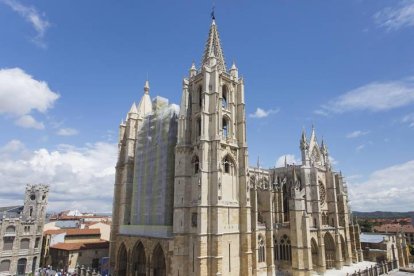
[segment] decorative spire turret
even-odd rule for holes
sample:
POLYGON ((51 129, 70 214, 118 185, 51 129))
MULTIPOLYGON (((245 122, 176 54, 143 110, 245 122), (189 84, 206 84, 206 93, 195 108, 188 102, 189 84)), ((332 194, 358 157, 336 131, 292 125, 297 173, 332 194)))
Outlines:
POLYGON ((234 60, 232 66, 230 70, 230 75, 236 78, 238 78, 238 70, 236 66, 234 60))
POLYGON ((192 77, 196 75, 197 74, 197 70, 194 62, 193 60, 190 70, 190 74, 189 72, 190 77, 192 77))
POLYGON ((149 82, 147 79, 144 86, 144 92, 145 94, 149 94, 149 88, 150 90, 149 82))
POLYGON ((307 141, 305 129, 303 127, 300 143, 300 149, 302 150, 306 150, 308 147, 308 143, 307 141))
POLYGON ((131 114, 135 114, 138 113, 136 105, 136 103, 134 102, 131 107, 129 112, 127 113, 131 114))
POLYGON ((326 144, 324 142, 323 137, 322 139, 320 149, 322 154, 327 155, 328 155, 328 150, 326 144))
POLYGON ((152 104, 149 93, 150 88, 148 79, 146 81, 144 87, 144 94, 141 99, 137 107, 137 111, 140 117, 144 117, 150 113, 152 112, 152 104))
POLYGON ((210 59, 214 56, 217 60, 217 67, 223 71, 226 71, 226 66, 223 53, 221 46, 219 35, 215 21, 215 19, 212 15, 212 21, 209 33, 209 36, 205 45, 205 49, 202 60, 202 66, 206 65, 210 67, 210 59))

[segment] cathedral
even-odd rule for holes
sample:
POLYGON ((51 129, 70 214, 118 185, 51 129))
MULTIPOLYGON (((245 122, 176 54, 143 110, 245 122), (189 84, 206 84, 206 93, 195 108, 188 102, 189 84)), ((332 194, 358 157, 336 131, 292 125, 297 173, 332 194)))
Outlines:
POLYGON ((353 222, 349 205, 347 187, 341 173, 333 170, 329 156, 328 148, 324 140, 319 143, 313 128, 308 138, 304 130, 298 140, 302 158, 301 164, 286 164, 278 168, 249 167, 247 147, 244 80, 239 75, 235 63, 228 69, 223 54, 216 22, 213 17, 200 68, 192 64, 187 78, 183 79, 180 107, 169 103, 167 99, 156 97, 151 100, 149 82, 145 83, 143 95, 138 105, 133 104, 125 120, 121 122, 119 132, 119 152, 114 190, 113 221, 111 237, 110 260, 112 273, 117 276, 138 275, 164 276, 209 275, 310 275, 332 269, 337 269, 362 261, 359 226, 353 222))

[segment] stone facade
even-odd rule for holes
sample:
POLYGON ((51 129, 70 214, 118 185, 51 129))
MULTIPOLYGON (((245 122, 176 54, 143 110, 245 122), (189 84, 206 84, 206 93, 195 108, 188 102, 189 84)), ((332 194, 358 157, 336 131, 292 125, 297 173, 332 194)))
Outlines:
POLYGON ((319 145, 313 128, 309 141, 304 131, 300 140, 302 165, 287 164, 281 168, 249 168, 247 147, 244 81, 239 75, 235 63, 227 70, 216 24, 214 19, 211 25, 200 70, 192 64, 188 78, 184 78, 180 109, 177 117, 173 117, 167 135, 177 135, 173 152, 170 145, 160 154, 160 147, 153 151, 140 151, 139 138, 147 134, 150 148, 156 133, 148 136, 145 126, 156 111, 149 100, 149 83, 144 86, 144 95, 138 107, 134 104, 120 128, 119 155, 116 173, 110 255, 111 268, 114 275, 275 275, 277 271, 298 275, 311 275, 312 271, 323 272, 327 269, 339 269, 345 265, 361 261, 363 257, 359 239, 359 226, 353 223, 348 202, 347 188, 341 173, 334 171, 330 163, 327 146, 323 142, 319 145), (165 167, 153 166, 154 162, 144 160, 170 160, 165 167), (172 181, 163 170, 171 165, 175 167, 172 181), (152 175, 151 187, 141 181, 142 175, 152 175), (154 187, 166 187, 159 191, 162 195, 147 192, 154 187), (154 207, 138 211, 144 205, 154 207), (159 210, 165 210, 164 214, 158 214, 159 210), (142 200, 136 201, 137 196, 141 196, 142 200), (171 211, 172 220, 168 219, 171 211))
POLYGON ((26 275, 25 273, 33 272, 39 267, 43 228, 45 219, 48 196, 48 186, 42 185, 27 185, 25 195, 24 206, 5 207, 1 208, 0 215, 0 246, 1 250, 0 257, 0 275, 26 275))

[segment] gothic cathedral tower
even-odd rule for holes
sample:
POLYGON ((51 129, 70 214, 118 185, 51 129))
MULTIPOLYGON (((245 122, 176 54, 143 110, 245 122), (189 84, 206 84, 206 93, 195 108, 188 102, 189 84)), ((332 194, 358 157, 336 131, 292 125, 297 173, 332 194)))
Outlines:
POLYGON ((251 275, 252 259, 250 235, 251 231, 251 216, 249 190, 247 183, 248 157, 246 138, 246 127, 244 89, 243 79, 238 77, 238 70, 234 64, 229 71, 227 71, 216 23, 213 18, 201 65, 198 71, 193 63, 189 73, 189 77, 184 79, 179 118, 175 165, 173 230, 174 234, 174 268, 173 275, 251 275))

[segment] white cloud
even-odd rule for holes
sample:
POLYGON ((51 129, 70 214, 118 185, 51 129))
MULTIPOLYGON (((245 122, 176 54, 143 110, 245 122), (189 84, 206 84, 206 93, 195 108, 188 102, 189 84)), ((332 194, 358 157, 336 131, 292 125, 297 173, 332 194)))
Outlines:
POLYGON ((410 127, 414 127, 414 113, 410 113, 412 114, 409 114, 403 117, 402 120, 403 123, 407 123, 409 126, 410 127))
POLYGON ((40 130, 45 128, 44 124, 41 122, 36 121, 31 115, 24 115, 15 121, 16 125, 20 126, 24 128, 31 128, 38 129, 40 130))
POLYGON ((57 131, 57 135, 64 136, 70 136, 77 135, 79 133, 78 130, 71 128, 62 128, 57 131))
POLYGON ((261 108, 257 108, 255 112, 251 114, 249 114, 249 117, 254 118, 263 118, 267 117, 271 114, 275 114, 279 112, 279 109, 273 109, 265 110, 261 108))
POLYGON ((408 105, 414 103, 414 78, 409 78, 398 81, 380 82, 375 82, 368 84, 347 92, 346 93, 331 101, 326 105, 321 106, 324 112, 331 113, 340 113, 358 110, 364 110, 376 112, 380 111, 384 111, 408 105))
POLYGON ((25 147, 23 143, 19 140, 15 139, 10 141, 4 146, 0 148, 0 154, 3 153, 9 153, 18 152, 22 151, 25 147))
POLYGON ((13 140, 0 149, 0 174, 2 178, 2 185, 0 185, 0 202, 14 202, 23 200, 24 187, 28 183, 44 183, 50 185, 49 210, 56 210, 76 208, 81 210, 104 211, 112 211, 112 203, 115 167, 117 156, 117 144, 101 143, 89 144, 81 148, 68 145, 61 145, 55 150, 50 150, 43 148, 33 151, 25 150, 21 141, 13 140), (14 149, 13 154, 6 152, 14 149))
POLYGON ((369 132, 370 131, 365 131, 357 130, 355 131, 354 131, 350 133, 349 132, 346 136, 346 138, 356 138, 367 135, 369 132))
POLYGON ((414 207, 412 196, 414 193, 414 187, 411 182, 414 178, 414 159, 405 163, 396 165, 373 172, 366 181, 358 182, 351 182, 349 178, 348 179, 350 183, 349 187, 349 191, 351 202, 352 210, 365 211, 385 210, 394 211, 412 211, 414 207))
POLYGON ((41 47, 47 47, 43 40, 44 37, 47 30, 50 26, 50 23, 33 7, 26 6, 15 0, 0 0, 0 1, 9 6, 12 10, 16 12, 27 21, 32 25, 36 32, 36 36, 33 38, 33 42, 37 45, 41 47))
POLYGON ((414 27, 414 0, 405 0, 399 2, 399 4, 394 7, 388 7, 378 12, 374 15, 374 19, 377 24, 381 27, 385 28, 389 31, 398 30, 404 27, 414 27))
POLYGON ((285 160, 288 165, 297 164, 295 165, 301 164, 301 160, 297 158, 296 158, 294 154, 286 154, 279 157, 276 162, 276 168, 280 167, 284 167, 285 165, 285 160))
POLYGON ((46 113, 48 109, 52 108, 54 103, 59 97, 57 93, 52 91, 48 86, 46 82, 37 80, 32 77, 19 68, 13 68, 11 69, 0 69, 0 113, 17 117, 16 124, 23 127, 31 127, 39 129, 43 129, 44 127, 43 123, 39 122, 31 115, 29 115, 33 110, 41 113, 46 113))
POLYGON ((330 115, 329 114, 329 113, 321 109, 316 109, 318 110, 314 110, 313 113, 317 115, 326 116, 330 115))
POLYGON ((356 150, 357 152, 361 152, 366 146, 365 144, 362 144, 358 146, 357 145, 356 150))

